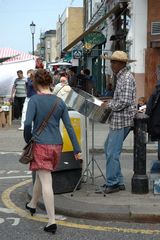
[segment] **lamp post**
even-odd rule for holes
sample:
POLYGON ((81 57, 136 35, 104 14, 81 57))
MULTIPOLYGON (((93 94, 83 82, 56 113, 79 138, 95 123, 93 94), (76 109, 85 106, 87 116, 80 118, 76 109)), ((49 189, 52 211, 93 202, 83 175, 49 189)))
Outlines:
POLYGON ((59 35, 60 47, 59 46, 60 57, 61 59, 62 51, 62 23, 60 15, 59 18, 59 33, 60 31, 59 35))
POLYGON ((32 23, 30 24, 30 28, 32 36, 32 55, 34 55, 34 40, 35 28, 36 26, 32 20, 32 23))

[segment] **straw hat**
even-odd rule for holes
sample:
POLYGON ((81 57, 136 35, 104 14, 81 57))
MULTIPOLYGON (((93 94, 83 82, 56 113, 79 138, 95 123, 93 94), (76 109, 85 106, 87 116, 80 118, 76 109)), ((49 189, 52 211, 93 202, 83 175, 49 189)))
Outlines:
POLYGON ((125 62, 125 63, 129 62, 128 63, 137 61, 135 60, 129 60, 127 54, 123 51, 117 51, 113 52, 113 53, 110 57, 105 55, 102 56, 102 58, 113 61, 125 62))

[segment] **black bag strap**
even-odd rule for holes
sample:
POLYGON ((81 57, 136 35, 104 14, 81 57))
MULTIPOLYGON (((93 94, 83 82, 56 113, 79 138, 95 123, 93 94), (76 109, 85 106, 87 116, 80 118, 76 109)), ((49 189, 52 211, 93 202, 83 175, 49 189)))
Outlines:
POLYGON ((158 91, 158 92, 155 99, 153 103, 153 105, 151 109, 153 111, 157 105, 157 103, 160 97, 160 91, 158 91))
POLYGON ((58 105, 58 104, 61 100, 59 97, 54 104, 50 112, 49 112, 45 118, 42 122, 38 129, 37 128, 36 134, 39 136, 43 130, 46 126, 51 116, 56 109, 58 105))

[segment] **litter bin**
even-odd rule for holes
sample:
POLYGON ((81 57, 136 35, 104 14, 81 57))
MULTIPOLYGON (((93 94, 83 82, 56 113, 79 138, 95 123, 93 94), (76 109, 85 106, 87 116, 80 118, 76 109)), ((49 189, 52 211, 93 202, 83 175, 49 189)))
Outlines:
MULTIPOLYGON (((57 194, 61 193, 72 192, 76 186, 78 182, 81 177, 82 171, 84 165, 86 153, 86 144, 85 121, 85 117, 76 111, 72 110, 69 110, 69 114, 71 122, 82 150, 82 152, 83 166, 82 165, 82 161, 78 160, 75 160, 74 156, 73 149, 71 142, 66 129, 62 121, 61 120, 60 127, 63 140, 63 148, 61 157, 60 162, 58 166, 54 172, 52 172, 53 185, 54 193, 57 194)), ((76 189, 80 189, 80 185, 76 189)))

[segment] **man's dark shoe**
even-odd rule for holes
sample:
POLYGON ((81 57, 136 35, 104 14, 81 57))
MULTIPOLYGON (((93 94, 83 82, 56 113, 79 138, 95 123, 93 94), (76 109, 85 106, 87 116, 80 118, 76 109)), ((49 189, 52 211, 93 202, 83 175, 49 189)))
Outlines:
POLYGON ((105 195, 106 194, 112 193, 120 191, 119 185, 117 183, 116 185, 110 186, 107 187, 104 191, 105 195))
POLYGON ((105 183, 99 187, 104 188, 108 187, 107 186, 107 184, 105 183))
POLYGON ((100 185, 97 189, 96 187, 95 193, 98 194, 104 193, 104 192, 106 188, 105 186, 107 185, 103 186, 105 185, 101 186, 100 185))
MULTIPOLYGON (((105 193, 105 190, 110 186, 108 186, 105 184, 101 185, 100 187, 96 188, 95 193, 99 194, 104 193, 105 193)), ((117 184, 113 186, 118 186, 120 191, 122 191, 126 190, 125 185, 123 184, 119 185, 117 184)))
MULTIPOLYGON (((124 184, 120 184, 119 186, 119 190, 126 190, 125 185, 124 184)), ((99 186, 104 189, 108 187, 107 184, 102 184, 104 185, 99 186)))

